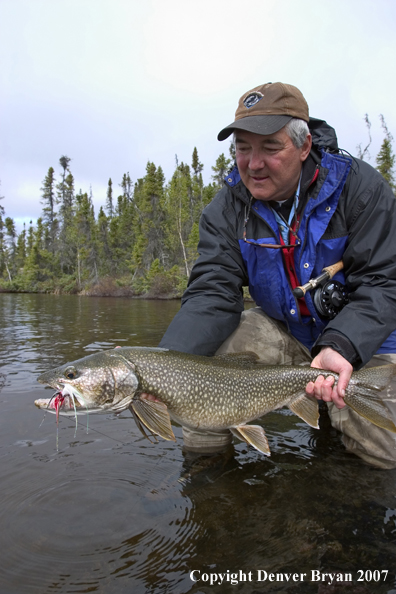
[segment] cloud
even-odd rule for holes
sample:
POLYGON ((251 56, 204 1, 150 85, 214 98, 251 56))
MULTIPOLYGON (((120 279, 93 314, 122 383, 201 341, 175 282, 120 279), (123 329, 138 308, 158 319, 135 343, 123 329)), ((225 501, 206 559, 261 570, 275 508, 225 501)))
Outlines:
POLYGON ((189 163, 195 145, 204 164, 205 183, 211 180, 211 167, 221 152, 228 153, 228 143, 217 143, 217 131, 232 121, 239 96, 261 82, 281 80, 297 85, 307 98, 312 115, 324 118, 335 127, 341 146, 354 154, 358 144, 367 141, 363 114, 368 113, 373 123, 373 156, 378 150, 383 138, 378 115, 383 112, 390 131, 396 136, 396 116, 393 106, 396 83, 389 70, 396 57, 396 39, 394 35, 396 4, 391 0, 348 0, 338 0, 325 4, 309 0, 251 0, 245 7, 237 0, 201 0, 198 4, 181 0, 58 0, 15 0, 0 3, 0 55, 1 63, 0 125, 2 132, 0 155, 3 203, 9 216, 37 218, 41 213, 40 194, 41 183, 51 165, 59 176, 58 158, 64 153, 72 158, 71 169, 76 181, 76 188, 87 192, 92 184, 96 211, 104 201, 108 178, 112 178, 115 188, 128 170, 133 181, 144 176, 147 160, 162 166, 168 179, 173 173, 176 153, 179 160, 189 163))

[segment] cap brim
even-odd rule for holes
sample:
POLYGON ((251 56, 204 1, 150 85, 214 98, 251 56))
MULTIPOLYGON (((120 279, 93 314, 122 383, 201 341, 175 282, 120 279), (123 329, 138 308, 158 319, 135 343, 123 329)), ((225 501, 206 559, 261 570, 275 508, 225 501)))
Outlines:
POLYGON ((278 131, 286 125, 292 118, 292 116, 284 115, 259 115, 255 116, 249 116, 236 121, 220 131, 217 138, 220 141, 224 140, 232 134, 234 130, 243 130, 254 133, 264 135, 272 134, 278 131))

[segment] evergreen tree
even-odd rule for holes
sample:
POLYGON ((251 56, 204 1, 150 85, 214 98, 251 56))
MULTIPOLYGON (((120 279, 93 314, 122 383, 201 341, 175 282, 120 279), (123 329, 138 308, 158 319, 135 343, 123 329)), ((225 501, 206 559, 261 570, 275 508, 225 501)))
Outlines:
POLYGON ((66 177, 66 172, 69 171, 69 164, 71 160, 70 158, 64 155, 62 155, 59 160, 59 162, 63 170, 62 176, 62 180, 58 186, 57 185, 59 199, 62 204, 65 202, 65 197, 66 187, 65 183, 66 177))
POLYGON ((122 188, 123 192, 123 196, 125 196, 126 197, 128 201, 132 201, 133 197, 132 182, 128 171, 127 174, 124 174, 120 186, 122 188))
POLYGON ((395 155, 392 147, 393 137, 389 131, 385 122, 383 115, 381 113, 380 117, 381 123, 385 136, 379 152, 376 158, 377 169, 386 180, 387 180, 394 192, 396 190, 394 169, 395 159, 395 155))
MULTIPOLYGON (((5 212, 4 208, 0 203, 0 216, 4 217, 5 216, 5 212)), ((4 198, 4 196, 0 196, 0 200, 3 200, 4 198)), ((0 184, 1 186, 1 181, 0 184)))
POLYGON ((198 220, 203 208, 203 186, 204 188, 202 173, 203 168, 203 164, 199 162, 198 152, 195 146, 194 148, 192 158, 192 169, 194 173, 192 180, 192 187, 191 191, 192 195, 192 214, 193 212, 192 223, 194 224, 198 220))
POLYGON ((112 219, 113 215, 113 199, 112 182, 111 178, 109 178, 108 183, 107 193, 106 202, 106 208, 109 218, 112 219))
POLYGON ((231 159, 226 159, 226 158, 223 152, 216 161, 216 165, 212 169, 213 172, 212 177, 216 186, 220 189, 223 185, 223 181, 230 167, 231 163, 231 159))
POLYGON ((58 222, 56 218, 55 206, 57 201, 55 193, 55 174, 54 169, 50 167, 46 176, 43 181, 43 185, 41 189, 42 195, 42 199, 41 201, 44 206, 43 211, 43 219, 48 228, 49 244, 47 247, 53 253, 56 248, 56 240, 58 228, 58 222))
POLYGON ((74 180, 73 176, 70 172, 60 184, 61 204, 59 213, 60 217, 59 250, 60 263, 61 271, 67 274, 73 274, 74 268, 76 247, 72 239, 72 235, 74 212, 74 203, 75 199, 74 192, 74 180))
POLYGON ((6 216, 4 224, 6 229, 5 238, 6 247, 5 252, 5 264, 7 271, 8 276, 10 281, 11 281, 16 272, 15 264, 16 244, 17 233, 16 232, 15 224, 12 218, 6 216))
POLYGON ((30 220, 28 232, 27 236, 26 247, 27 256, 29 255, 32 248, 34 239, 33 240, 34 230, 32 223, 32 220, 30 220))
POLYGON ((102 207, 100 207, 97 223, 97 230, 96 234, 97 238, 97 244, 99 264, 99 274, 102 276, 106 276, 110 274, 112 270, 112 252, 109 243, 109 221, 102 207))
POLYGON ((49 287, 51 291, 53 288, 52 282, 53 274, 50 268, 52 259, 52 255, 45 247, 46 242, 45 237, 46 228, 41 217, 37 221, 37 228, 31 232, 31 247, 26 259, 23 271, 22 288, 30 288, 30 290, 39 290, 39 283, 44 283, 50 280, 49 287))
POLYGON ((170 266, 183 260, 187 277, 190 271, 186 244, 193 224, 191 204, 191 182, 190 169, 182 163, 179 166, 176 158, 176 168, 166 193, 166 215, 165 222, 166 234, 165 241, 170 259, 170 266))
POLYGON ((135 241, 133 251, 133 261, 135 266, 141 271, 148 271, 153 261, 157 258, 163 267, 165 257, 163 241, 164 233, 163 227, 164 218, 164 175, 161 167, 156 168, 154 163, 148 162, 146 169, 146 175, 143 180, 139 180, 135 186, 134 199, 138 214, 136 218, 134 227, 135 241))
POLYGON ((134 229, 136 222, 137 212, 134 202, 128 199, 128 195, 122 195, 118 196, 113 218, 108 220, 106 228, 104 219, 102 218, 101 223, 102 229, 107 229, 106 242, 107 248, 109 255, 109 271, 114 276, 127 274, 130 272, 131 262, 134 240, 134 229))
POLYGON ((15 260, 17 273, 21 272, 25 264, 27 254, 26 247, 26 226, 24 222, 23 231, 18 235, 16 249, 16 253, 15 260))
POLYGON ((0 207, 0 274, 2 278, 6 270, 6 246, 4 232, 5 227, 3 219, 4 211, 3 207, 0 207))
POLYGON ((85 281, 93 279, 97 284, 98 280, 98 255, 96 235, 96 227, 93 204, 87 193, 80 193, 76 195, 75 204, 75 214, 73 220, 73 226, 70 235, 74 245, 75 261, 74 270, 77 280, 78 288, 80 291, 85 281))
POLYGON ((192 157, 192 167, 194 174, 194 176, 198 178, 201 174, 204 167, 202 163, 200 163, 198 155, 198 152, 196 147, 194 147, 192 157))

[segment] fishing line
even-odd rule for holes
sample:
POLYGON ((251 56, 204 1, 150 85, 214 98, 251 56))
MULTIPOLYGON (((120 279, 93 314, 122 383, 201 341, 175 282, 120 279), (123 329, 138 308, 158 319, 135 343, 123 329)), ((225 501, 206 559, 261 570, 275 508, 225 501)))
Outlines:
POLYGON ((125 446, 130 444, 124 442, 119 439, 114 438, 109 435, 102 432, 96 429, 91 427, 89 431, 93 431, 101 435, 118 443, 120 443, 125 446))
MULTIPOLYGON (((89 431, 93 431, 101 435, 118 443, 120 443, 125 446, 129 445, 130 444, 122 441, 122 440, 114 438, 109 435, 102 432, 96 429, 91 426, 88 431, 88 422, 87 424, 87 433, 88 435, 89 431)), ((57 424, 56 433, 56 450, 58 453, 59 449, 59 427, 57 424)), ((46 410, 43 418, 39 426, 39 428, 40 428, 44 421, 46 416, 46 410)), ((76 437, 77 427, 76 428, 74 438, 76 437)))

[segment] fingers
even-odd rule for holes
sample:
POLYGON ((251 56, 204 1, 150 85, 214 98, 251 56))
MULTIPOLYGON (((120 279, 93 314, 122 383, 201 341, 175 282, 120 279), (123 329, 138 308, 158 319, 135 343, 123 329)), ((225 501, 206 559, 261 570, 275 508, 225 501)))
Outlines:
POLYGON ((319 375, 315 382, 309 382, 307 386, 306 390, 310 395, 315 397, 320 400, 323 400, 327 402, 331 401, 333 398, 333 388, 335 380, 333 376, 329 376, 325 377, 323 375, 319 375))
POLYGON ((333 398, 332 400, 337 408, 343 408, 345 405, 344 398, 346 389, 348 385, 351 375, 352 371, 352 367, 348 368, 341 369, 339 376, 336 388, 335 387, 333 398))
POLYGON ((334 376, 329 376, 325 377, 321 375, 319 375, 315 382, 308 382, 306 389, 307 394, 325 402, 333 402, 337 408, 342 408, 346 405, 343 399, 344 398, 339 396, 338 389, 338 385, 334 386, 335 380, 334 376))
POLYGON ((353 370, 352 365, 339 354, 330 348, 324 348, 312 362, 311 366, 322 369, 327 369, 339 374, 338 382, 335 386, 335 377, 321 375, 313 382, 309 382, 306 388, 307 394, 320 400, 327 402, 333 402, 337 408, 343 408, 345 404, 344 400, 345 392, 353 370))

